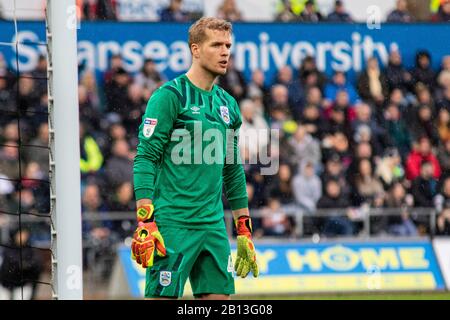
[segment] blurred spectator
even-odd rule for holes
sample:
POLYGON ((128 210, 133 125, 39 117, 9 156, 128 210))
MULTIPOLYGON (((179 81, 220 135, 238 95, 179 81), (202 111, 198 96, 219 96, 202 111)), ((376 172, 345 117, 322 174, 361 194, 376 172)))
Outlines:
POLYGON ((320 140, 325 132, 326 125, 325 121, 321 115, 319 107, 313 104, 307 104, 304 108, 300 120, 301 123, 305 128, 308 134, 309 134, 314 138, 320 140))
POLYGON ((117 20, 117 10, 116 8, 118 0, 78 0, 77 3, 78 9, 79 7, 82 14, 82 19, 91 20, 117 20))
POLYGON ((290 204, 294 200, 294 196, 292 188, 292 172, 290 166, 287 164, 280 164, 278 174, 269 178, 268 180, 267 189, 268 197, 277 197, 282 204, 290 204))
POLYGON ((322 142, 322 153, 325 160, 329 158, 332 154, 338 154, 346 170, 352 161, 352 156, 350 150, 350 144, 348 139, 344 132, 340 131, 337 131, 332 134, 325 136, 322 142))
POLYGON ((121 55, 119 54, 114 54, 110 57, 109 64, 109 69, 107 69, 103 75, 103 76, 104 84, 103 82, 104 87, 105 87, 110 84, 116 71, 123 67, 123 60, 121 55))
POLYGON ((324 223, 319 223, 319 231, 328 237, 339 236, 350 236, 354 234, 355 230, 355 224, 346 216, 345 211, 349 206, 349 202, 347 198, 341 194, 341 188, 338 182, 334 180, 328 180, 325 186, 325 192, 319 200, 316 206, 320 209, 336 209, 335 216, 330 217, 325 219, 324 223))
POLYGON ((450 140, 448 140, 444 142, 439 146, 438 155, 439 163, 442 164, 442 170, 445 175, 450 175, 450 140))
MULTIPOLYGON (((131 212, 135 211, 136 207, 136 203, 134 199, 134 192, 133 187, 130 181, 127 181, 117 186, 114 190, 113 194, 109 195, 108 208, 110 211, 117 212, 131 212)), ((121 224, 116 226, 116 230, 119 234, 119 236, 123 239, 129 236, 133 231, 135 221, 133 219, 129 220, 123 220, 118 222, 121 224)))
MULTIPOLYGON (((22 73, 16 84, 18 88, 17 108, 21 110, 20 111, 24 112, 29 111, 34 111, 39 104, 40 97, 38 92, 36 89, 36 80, 31 77, 33 76, 29 73, 22 73)), ((16 89, 13 90, 16 91, 16 89)))
POLYGON ((321 161, 321 152, 319 142, 308 133, 307 132, 305 126, 299 125, 294 135, 288 139, 289 146, 292 148, 292 163, 297 166, 297 167, 301 173, 301 164, 306 161, 312 163, 315 168, 315 170, 319 168, 321 161))
POLYGON ((126 106, 127 104, 128 86, 130 83, 130 77, 128 73, 122 68, 120 67, 113 73, 111 82, 105 84, 105 94, 107 105, 107 111, 117 113, 121 115, 125 114, 127 111, 126 106))
POLYGON ((123 124, 127 130, 130 137, 135 135, 134 133, 138 130, 141 120, 142 115, 145 111, 147 102, 143 97, 143 89, 140 85, 136 84, 129 84, 127 92, 127 99, 126 108, 122 109, 121 117, 123 124))
POLYGON ((437 13, 435 14, 431 17, 431 21, 436 22, 450 22, 450 0, 442 0, 437 13))
MULTIPOLYGON (((389 88, 391 91, 396 88, 400 88, 404 94, 411 89, 411 84, 412 76, 402 64, 402 58, 400 52, 397 50, 392 50, 389 55, 389 60, 388 65, 384 71, 389 88)), ((405 1, 401 0, 399 1, 405 1)))
POLYGON ((431 109, 429 105, 421 105, 415 108, 416 112, 416 117, 415 115, 414 121, 411 126, 411 131, 413 139, 416 140, 420 137, 426 136, 434 146, 438 145, 439 141, 439 134, 438 130, 435 125, 435 122, 433 118, 433 114, 431 109))
POLYGON ((400 210, 400 214, 389 215, 386 221, 386 231, 390 234, 397 236, 418 236, 418 231, 415 225, 410 216, 409 210, 413 203, 412 196, 406 193, 404 186, 400 182, 396 182, 389 188, 388 193, 386 199, 386 206, 389 208, 397 208, 400 210))
POLYGON ((372 142, 376 148, 376 152, 378 155, 381 148, 387 145, 386 136, 386 130, 380 126, 372 115, 372 111, 370 107, 367 103, 359 103, 355 109, 356 113, 356 117, 352 124, 352 131, 354 134, 358 132, 361 126, 370 128, 370 133, 373 138, 372 142))
POLYGON ((350 131, 351 131, 349 118, 347 117, 347 113, 345 109, 341 108, 333 108, 335 107, 327 109, 325 114, 328 114, 328 118, 325 125, 325 133, 328 135, 332 135, 336 132, 343 132, 346 136, 350 136, 350 131))
POLYGON ((14 73, 10 70, 2 52, 0 52, 0 79, 4 79, 6 83, 6 88, 12 88, 15 83, 16 77, 14 73))
POLYGON ((330 103, 336 100, 337 93, 342 90, 347 91, 349 99, 349 103, 353 105, 357 103, 359 99, 358 93, 356 92, 355 88, 351 83, 347 81, 345 73, 340 71, 336 71, 333 76, 332 82, 325 86, 325 92, 324 96, 330 103))
POLYGON ((343 90, 341 90, 337 92, 337 93, 335 101, 330 105, 325 107, 325 114, 327 118, 329 118, 331 109, 340 109, 344 111, 345 116, 349 121, 353 121, 355 119, 356 113, 355 115, 355 110, 353 105, 350 105, 349 98, 347 91, 343 90))
POLYGON ((446 207, 439 215, 437 219, 437 234, 440 235, 449 236, 450 234, 450 209, 446 207))
POLYGON ((4 141, 4 145, 0 145, 0 173, 2 173, 10 179, 19 179, 19 171, 20 173, 19 166, 19 145, 14 141, 4 141))
POLYGON ((48 151, 49 141, 49 133, 48 122, 42 122, 39 126, 37 136, 29 142, 29 144, 37 147, 28 147, 23 149, 22 153, 26 161, 29 162, 33 161, 38 163, 39 166, 44 174, 45 178, 49 176, 49 155, 48 151), (41 146, 43 148, 37 148, 41 146))
POLYGON ((398 23, 409 23, 414 21, 415 20, 413 16, 409 13, 408 8, 408 4, 406 0, 397 0, 396 5, 396 9, 389 13, 389 14, 387 18, 387 22, 398 23))
POLYGON ((99 92, 99 90, 94 72, 91 70, 85 70, 80 76, 80 84, 85 88, 86 92, 87 99, 94 109, 98 111, 105 111, 102 109, 101 102, 99 92))
POLYGON ((431 162, 433 170, 433 174, 432 174, 435 179, 439 179, 441 175, 441 170, 439 162, 432 150, 429 138, 425 137, 422 137, 416 141, 411 152, 408 156, 406 160, 406 176, 408 180, 412 181, 420 175, 421 167, 422 162, 431 162))
POLYGON ((242 15, 241 13, 237 7, 235 0, 223 0, 222 4, 218 9, 216 16, 219 18, 224 19, 231 22, 234 22, 244 20, 242 19, 242 15))
POLYGON ((437 235, 450 235, 450 177, 447 177, 444 181, 442 185, 442 189, 440 193, 435 197, 434 202, 436 210, 439 215, 437 219, 437 235))
POLYGON ((36 298, 37 284, 43 270, 43 262, 39 250, 30 247, 30 231, 25 227, 21 227, 20 229, 16 229, 11 232, 11 238, 7 246, 3 247, 2 254, 0 261, 0 300, 32 300, 36 298), (2 290, 3 292, 4 296, 2 296, 2 290))
POLYGON ((383 186, 377 177, 373 174, 372 163, 367 159, 363 159, 359 161, 358 167, 358 171, 355 180, 354 185, 357 197, 357 204, 367 203, 372 205, 377 197, 384 194, 383 186))
POLYGON ((101 196, 99 188, 94 182, 89 182, 84 189, 82 195, 83 230, 83 234, 84 242, 83 251, 84 266, 92 268, 93 270, 100 269, 99 273, 106 279, 109 275, 112 269, 112 257, 115 256, 113 243, 117 242, 117 229, 112 221, 106 216, 107 206, 101 196), (91 219, 85 216, 88 213, 99 215, 91 219))
POLYGON ((239 133, 239 145, 242 153, 244 153, 243 147, 248 148, 249 154, 249 159, 258 160, 258 155, 261 151, 266 149, 269 142, 269 127, 263 116, 257 112, 254 102, 248 99, 242 100, 240 105, 241 109, 242 124, 239 133))
POLYGON ((79 118, 81 122, 85 123, 87 127, 91 130, 99 128, 100 126, 101 113, 96 109, 94 107, 89 97, 87 88, 83 85, 79 85, 78 88, 79 113, 79 118))
POLYGON ((300 18, 301 16, 302 21, 307 22, 311 22, 315 23, 319 22, 323 20, 323 18, 320 12, 316 10, 316 8, 313 0, 309 0, 307 1, 306 1, 304 9, 301 13, 300 18))
POLYGON ((277 14, 276 13, 275 21, 282 22, 296 22, 301 21, 301 19, 299 15, 294 12, 292 1, 288 0, 280 0, 278 3, 279 8, 277 9, 279 10, 277 14))
POLYGON ((302 85, 317 86, 323 91, 327 81, 327 78, 325 74, 319 70, 316 63, 316 59, 312 56, 306 56, 301 62, 299 70, 299 78, 302 84, 302 85))
POLYGON ((170 0, 170 5, 162 10, 161 9, 160 17, 160 21, 163 22, 185 22, 189 21, 189 16, 187 12, 183 11, 181 7, 182 5, 182 0, 170 0))
POLYGON ((265 76, 263 71, 259 69, 255 69, 252 73, 251 79, 247 86, 247 97, 251 99, 255 104, 257 113, 264 116, 269 116, 268 106, 270 105, 270 90, 265 84, 265 76))
POLYGON ((365 70, 360 74, 357 81, 358 87, 358 92, 360 96, 364 101, 373 103, 379 107, 381 107, 384 101, 388 96, 388 84, 387 79, 383 73, 380 70, 377 58, 373 57, 367 60, 367 66, 365 70))
POLYGON ((332 154, 326 161, 324 171, 321 176, 322 180, 322 188, 324 188, 329 180, 335 180, 340 185, 342 196, 346 197, 350 195, 350 187, 347 181, 345 169, 344 168, 339 155, 337 154, 332 154))
POLYGON ((316 206, 317 202, 322 195, 322 184, 320 179, 315 173, 314 163, 306 160, 302 162, 300 171, 293 179, 293 188, 296 201, 299 206, 309 212, 313 212, 316 210, 316 206))
MULTIPOLYGON (((17 110, 16 111, 17 106, 15 101, 16 97, 15 93, 10 89, 8 88, 8 84, 6 79, 0 76, 0 112, 5 111, 16 112, 17 110)), ((2 116, 0 119, 0 126, 4 125, 8 120, 10 117, 6 114, 2 112, 2 116)))
POLYGON ((286 113, 286 115, 290 116, 292 111, 291 112, 292 109, 289 103, 288 92, 287 88, 283 85, 279 84, 271 86, 271 96, 272 100, 271 100, 269 109, 272 114, 273 109, 277 109, 282 111, 286 113))
POLYGON ((97 11, 96 9, 97 14, 97 18, 100 20, 117 20, 117 10, 116 8, 117 4, 117 0, 97 0, 97 11))
POLYGON ((442 183, 440 192, 437 194, 433 200, 435 209, 438 213, 445 209, 450 209, 450 177, 446 177, 442 183))
POLYGON ((85 127, 83 123, 80 123, 80 157, 81 155, 80 163, 80 167, 82 175, 82 179, 89 175, 95 175, 101 168, 103 164, 104 158, 98 145, 94 138, 87 132, 85 127))
POLYGON ((219 77, 218 83, 221 87, 232 95, 238 102, 242 99, 247 95, 246 88, 246 84, 244 76, 241 72, 236 69, 234 62, 234 57, 231 56, 228 62, 227 71, 225 75, 219 77))
POLYGON ((35 69, 31 72, 31 76, 34 78, 35 82, 35 87, 36 95, 41 96, 46 93, 47 93, 47 60, 46 56, 42 55, 40 55, 38 59, 37 65, 35 69))
POLYGON ((145 99, 148 100, 153 92, 158 88, 165 82, 167 81, 166 77, 161 73, 157 69, 157 67, 153 59, 147 58, 144 62, 144 64, 140 72, 136 75, 134 79, 135 83, 149 91, 145 94, 145 99))
POLYGON ((332 22, 346 22, 350 23, 354 21, 353 20, 350 15, 346 12, 343 1, 339 0, 336 0, 335 3, 334 11, 329 14, 327 18, 327 21, 332 22))
POLYGON ((400 110, 396 104, 390 103, 386 108, 384 115, 386 126, 386 131, 393 145, 397 148, 403 160, 407 155, 410 151, 411 143, 411 138, 409 130, 406 122, 401 116, 400 110))
POLYGON ((293 73, 291 67, 287 65, 285 65, 280 68, 277 73, 275 79, 273 83, 276 84, 281 84, 287 87, 292 83, 293 79, 293 73))
POLYGON ((19 135, 18 122, 16 121, 11 121, 4 126, 2 136, 2 140, 8 141, 12 141, 17 143, 21 142, 19 140, 19 135))
POLYGON ((446 88, 450 87, 450 55, 445 55, 442 59, 441 69, 438 75, 437 80, 437 81, 441 88, 446 88))
POLYGON ((268 206, 262 209, 263 218, 262 216, 262 224, 265 237, 266 236, 289 236, 292 232, 292 224, 287 215, 284 211, 281 206, 280 200, 275 197, 270 197, 268 200, 268 206))
POLYGON ((435 87, 435 80, 436 76, 435 72, 431 69, 431 56, 429 52, 425 50, 421 50, 416 53, 416 63, 415 67, 411 70, 412 80, 414 85, 420 83, 425 86, 431 90, 435 87))
POLYGON ((398 151, 394 148, 389 148, 384 151, 385 153, 384 155, 376 165, 375 173, 382 183, 384 188, 386 190, 396 182, 403 180, 405 173, 404 169, 402 165, 402 160, 398 151))
POLYGON ((414 179, 412 183, 411 191, 414 198, 416 207, 433 207, 433 199, 437 193, 437 180, 433 176, 433 164, 427 161, 423 161, 420 166, 420 176, 414 179))
POLYGON ((132 171, 133 173, 133 161, 127 141, 123 139, 115 140, 112 145, 112 155, 107 161, 105 167, 105 174, 108 182, 113 189, 122 184, 133 180, 132 171))
MULTIPOLYGON (((438 110, 446 109, 448 112, 450 109, 450 84, 446 87, 442 89, 441 90, 441 95, 442 95, 438 101, 437 100, 436 106, 438 110)), ((449 75, 450 77, 450 72, 449 75)))

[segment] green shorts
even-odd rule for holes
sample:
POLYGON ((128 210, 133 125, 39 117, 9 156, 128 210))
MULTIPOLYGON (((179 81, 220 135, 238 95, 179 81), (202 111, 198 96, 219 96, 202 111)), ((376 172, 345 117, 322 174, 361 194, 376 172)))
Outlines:
POLYGON ((226 230, 198 230, 160 226, 159 230, 162 234, 167 251, 167 255, 163 258, 155 255, 153 267, 147 268, 145 294, 145 298, 166 297, 178 298, 182 297, 186 281, 189 278, 194 296, 199 296, 203 294, 224 294, 229 295, 235 293, 233 264, 231 259, 230 246, 226 230))

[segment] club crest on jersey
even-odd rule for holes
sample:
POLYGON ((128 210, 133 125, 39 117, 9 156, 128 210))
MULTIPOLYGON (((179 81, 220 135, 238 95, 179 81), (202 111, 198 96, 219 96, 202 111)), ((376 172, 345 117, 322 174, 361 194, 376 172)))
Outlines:
POLYGON ((149 118, 145 118, 144 121, 143 129, 143 133, 144 137, 149 138, 153 133, 157 124, 157 119, 149 118))
POLYGON ((230 123, 230 119, 229 110, 227 106, 220 106, 220 110, 221 116, 223 120, 226 124, 228 124, 230 123))
POLYGON ((170 285, 171 283, 171 272, 169 271, 160 271, 160 277, 159 281, 160 285, 165 287, 170 285))

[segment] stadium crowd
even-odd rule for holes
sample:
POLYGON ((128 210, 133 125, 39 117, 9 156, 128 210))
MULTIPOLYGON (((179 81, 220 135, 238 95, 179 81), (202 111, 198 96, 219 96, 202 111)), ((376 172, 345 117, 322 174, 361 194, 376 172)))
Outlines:
MULTIPOLYGON (((358 19, 354 18, 348 13, 342 0, 335 1, 333 10, 327 14, 323 14, 323 8, 313 0, 278 0, 274 9, 273 20, 281 22, 299 22, 316 23, 323 22, 346 23, 353 22, 358 19)), ((386 22, 401 23, 406 23, 421 20, 426 20, 434 22, 446 22, 450 21, 450 0, 430 0, 430 15, 425 19, 419 19, 408 9, 415 4, 408 4, 408 0, 397 0, 396 7, 386 16, 386 22)), ((118 16, 117 12, 118 6, 118 0, 77 0, 77 4, 80 9, 81 20, 117 20, 118 16)), ((191 12, 183 10, 183 0, 170 0, 169 6, 161 9, 159 13, 159 21, 166 22, 186 22, 194 20, 203 15, 203 12, 191 12)), ((217 9, 216 16, 235 22, 241 21, 245 21, 244 15, 240 10, 235 0, 223 0, 217 9)))
MULTIPOLYGON (((450 234, 450 56, 443 57, 440 71, 430 68, 431 55, 425 51, 417 52, 416 67, 410 70, 404 69, 400 52, 392 51, 386 68, 379 67, 378 60, 371 57, 355 82, 348 81, 345 73, 337 71, 329 78, 318 69, 314 57, 305 57, 298 71, 284 65, 274 79, 266 79, 263 72, 255 70, 249 79, 236 69, 231 58, 228 74, 217 81, 239 101, 243 122, 240 132, 240 148, 248 183, 249 205, 251 209, 261 209, 262 218, 255 218, 256 235, 292 236, 296 224, 287 211, 300 208, 312 221, 305 220, 305 234, 318 233, 328 236, 343 235, 357 235, 361 230, 361 216, 367 208, 398 208, 395 215, 378 217, 372 225, 371 234, 414 235, 430 233, 428 216, 414 216, 412 208, 435 208, 439 214, 436 224, 436 234, 450 234), (279 169, 275 175, 263 175, 261 157, 271 149, 270 158, 278 160, 279 169), (344 214, 328 217, 314 216, 318 209, 332 209, 344 214), (268 133, 269 129, 277 129, 278 149, 268 133)), ((135 207, 132 183, 133 158, 137 143, 137 133, 146 104, 153 91, 166 81, 166 77, 157 70, 154 61, 147 59, 141 71, 131 75, 123 68, 121 55, 113 55, 110 60, 110 68, 99 77, 83 66, 79 67, 79 97, 82 198, 83 213, 102 214, 111 211, 133 211, 135 207)), ((2 212, 49 213, 47 96, 45 75, 46 59, 42 56, 35 71, 21 74, 19 80, 7 66, 0 55, 0 105, 3 113, 0 119, 0 198, 2 212)), ((89 241, 107 240, 113 242, 130 236, 133 221, 113 221, 106 219, 99 221, 84 220, 83 228, 89 241)), ((46 237, 46 229, 41 236, 46 237)))

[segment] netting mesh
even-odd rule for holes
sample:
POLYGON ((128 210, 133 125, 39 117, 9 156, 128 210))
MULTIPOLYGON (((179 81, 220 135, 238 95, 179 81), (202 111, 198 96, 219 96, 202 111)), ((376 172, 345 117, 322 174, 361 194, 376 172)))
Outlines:
MULTIPOLYGON (((42 297, 49 297, 53 287, 50 280, 51 260, 51 246, 50 183, 48 129, 47 73, 46 42, 28 40, 23 42, 19 36, 20 24, 16 17, 16 12, 20 10, 34 10, 36 9, 17 8, 14 0, 12 6, 4 9, 12 11, 13 20, 2 21, 3 34, 7 34, 9 39, 0 39, 0 255, 0 299, 34 299, 42 297), (39 52, 43 52, 31 70, 29 64, 26 71, 22 70, 21 53, 25 46, 39 46, 39 52), (4 53, 8 50, 14 52, 13 58, 6 62, 4 53)), ((41 21, 44 29, 45 22, 41 21)))

